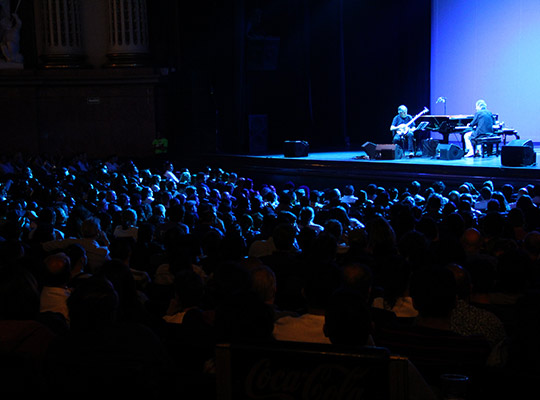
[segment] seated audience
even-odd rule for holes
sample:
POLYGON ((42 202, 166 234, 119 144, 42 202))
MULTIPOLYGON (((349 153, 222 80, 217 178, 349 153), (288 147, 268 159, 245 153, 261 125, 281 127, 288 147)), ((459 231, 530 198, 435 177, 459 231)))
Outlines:
POLYGON ((56 393, 114 394, 171 393, 174 371, 171 367, 170 358, 158 337, 153 331, 141 324, 130 322, 121 322, 117 320, 119 301, 118 295, 109 281, 100 277, 88 278, 74 290, 68 301, 68 306, 71 324, 69 333, 59 337, 51 344, 47 359, 47 384, 50 391, 56 393))
MULTIPOLYGON (((502 376, 533 376, 538 370, 536 338, 539 331, 535 318, 539 280, 537 230, 540 218, 537 186, 481 182, 478 191, 473 183, 453 184, 412 181, 406 188, 374 182, 361 187, 359 183, 343 185, 343 196, 332 181, 318 188, 290 182, 280 186, 256 181, 231 171, 207 167, 192 172, 186 167, 174 168, 172 162, 140 169, 130 158, 109 163, 77 155, 72 159, 26 158, 19 154, 3 158, 0 173, 0 275, 1 320, 0 341, 11 351, 16 340, 23 340, 22 347, 39 366, 54 336, 61 336, 50 356, 51 365, 61 366, 50 387, 61 390, 59 380, 96 367, 97 358, 121 365, 119 371, 93 371, 88 377, 104 378, 100 373, 112 372, 108 387, 134 388, 127 360, 135 359, 144 388, 162 388, 162 367, 178 374, 182 388, 202 383, 211 392, 216 373, 209 347, 187 349, 181 344, 202 326, 209 332, 205 345, 216 342, 309 342, 326 343, 353 340, 352 332, 364 329, 362 323, 349 319, 364 311, 348 305, 327 307, 333 290, 351 291, 364 299, 370 314, 373 343, 410 358, 431 384, 442 371, 468 373, 477 385, 483 365, 496 366, 502 376), (334 310, 345 324, 335 325, 330 318, 325 330, 325 314, 334 310), (71 351, 82 359, 78 366, 66 358, 71 351), (118 359, 104 351, 119 345, 118 359), (14 274, 12 266, 23 267, 25 276, 14 274), (349 323, 351 332, 331 329, 349 323), (494 354, 499 354, 503 365, 494 363, 494 354), (33 312, 15 315, 13 309, 33 312), (164 348, 155 342, 156 336, 165 344, 164 348), (97 281, 106 277, 108 287, 97 281)), ((65 388, 89 386, 85 376, 76 377, 65 388)))
POLYGON ((339 287, 340 281, 339 271, 333 263, 325 263, 309 265, 310 270, 305 273, 303 291, 306 299, 307 311, 299 316, 285 316, 275 321, 274 331, 273 334, 276 340, 281 341, 293 341, 317 343, 330 343, 329 339, 324 333, 324 312, 331 294, 339 287))
POLYGON ((376 344, 388 348, 392 351, 407 357, 414 363, 429 384, 437 385, 442 374, 452 373, 466 375, 472 379, 483 374, 490 351, 489 343, 484 337, 464 336, 451 331, 451 316, 456 304, 457 289, 454 277, 450 270, 440 267, 432 267, 415 273, 411 278, 410 293, 414 307, 419 311, 414 326, 402 327, 398 329, 383 329, 375 339, 376 344))
POLYGON ((21 263, 0 266, 0 381, 3 393, 40 393, 42 389, 42 384, 45 360, 51 344, 57 335, 44 323, 39 320, 40 308, 38 283, 32 273, 27 270, 21 263))
POLYGON ((64 249, 73 244, 80 244, 85 249, 88 259, 88 268, 90 273, 94 273, 97 272, 104 262, 111 258, 110 256, 108 247, 110 243, 105 232, 101 230, 101 225, 99 220, 95 217, 91 217, 82 222, 81 227, 81 236, 78 238, 68 238, 46 242, 42 244, 44 250, 49 252, 60 249, 64 249))
POLYGON ((479 335, 484 337, 489 343, 492 349, 489 364, 495 366, 500 366, 504 364, 507 350, 507 337, 505 328, 501 320, 493 313, 470 304, 471 286, 470 276, 467 270, 456 264, 447 266, 454 275, 457 285, 458 295, 456 305, 451 314, 451 330, 464 336, 479 335))
POLYGON ((69 257, 64 253, 56 253, 45 258, 44 263, 43 283, 40 294, 40 313, 57 313, 63 316, 68 324, 69 322, 69 315, 66 302, 70 295, 71 291, 69 285, 71 277, 71 266, 69 257))

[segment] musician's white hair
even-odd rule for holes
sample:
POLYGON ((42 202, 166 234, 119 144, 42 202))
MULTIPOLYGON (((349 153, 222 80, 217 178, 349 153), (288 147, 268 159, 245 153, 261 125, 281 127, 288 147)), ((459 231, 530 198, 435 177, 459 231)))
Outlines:
POLYGON ((486 109, 487 107, 487 103, 483 100, 478 100, 476 103, 476 107, 480 109, 486 109))
POLYGON ((403 111, 404 112, 406 113, 408 110, 406 106, 404 105, 400 105, 398 108, 398 113, 403 111))

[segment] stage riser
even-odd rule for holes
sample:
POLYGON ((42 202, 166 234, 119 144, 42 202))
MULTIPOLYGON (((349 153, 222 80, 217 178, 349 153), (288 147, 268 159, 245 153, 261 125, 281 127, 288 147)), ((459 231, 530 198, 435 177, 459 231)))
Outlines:
POLYGON ((190 160, 190 164, 194 170, 208 166, 234 172, 241 176, 252 178, 256 187, 265 183, 272 184, 278 187, 290 181, 298 185, 307 185, 313 188, 342 187, 346 184, 352 183, 360 187, 364 187, 371 183, 375 183, 384 187, 407 187, 413 179, 425 184, 442 181, 450 188, 456 188, 465 182, 470 182, 476 185, 481 185, 485 180, 489 179, 493 181, 494 185, 499 187, 506 183, 511 183, 517 188, 536 181, 539 174, 537 168, 500 168, 473 166, 456 166, 437 160, 429 164, 414 163, 414 160, 405 163, 357 160, 353 161, 328 161, 309 158, 295 159, 282 158, 239 156, 219 156, 214 155, 190 160))

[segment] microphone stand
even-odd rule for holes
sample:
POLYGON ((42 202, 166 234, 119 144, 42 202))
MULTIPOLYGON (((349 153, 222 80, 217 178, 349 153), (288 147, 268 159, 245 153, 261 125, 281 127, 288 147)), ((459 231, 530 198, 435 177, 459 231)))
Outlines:
POLYGON ((438 103, 442 102, 444 105, 444 115, 448 114, 447 113, 446 106, 446 99, 447 101, 446 97, 439 97, 436 102, 437 103, 438 103))

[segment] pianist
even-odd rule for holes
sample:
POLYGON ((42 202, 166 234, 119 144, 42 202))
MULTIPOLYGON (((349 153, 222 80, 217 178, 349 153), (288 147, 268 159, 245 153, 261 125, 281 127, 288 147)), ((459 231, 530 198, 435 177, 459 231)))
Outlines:
POLYGON ((477 148, 477 144, 476 140, 481 137, 494 135, 493 126, 496 123, 494 115, 487 108, 487 103, 483 100, 478 100, 476 103, 476 112, 474 115, 473 120, 467 125, 473 129, 465 133, 463 137, 466 151, 465 157, 473 157, 477 148))

